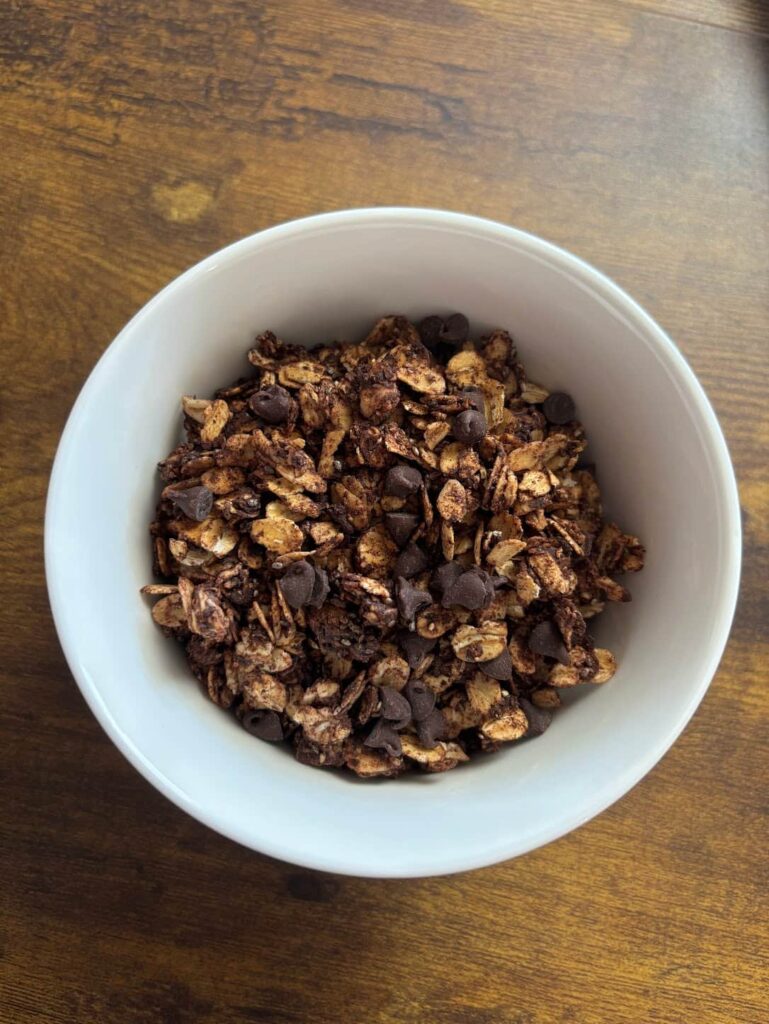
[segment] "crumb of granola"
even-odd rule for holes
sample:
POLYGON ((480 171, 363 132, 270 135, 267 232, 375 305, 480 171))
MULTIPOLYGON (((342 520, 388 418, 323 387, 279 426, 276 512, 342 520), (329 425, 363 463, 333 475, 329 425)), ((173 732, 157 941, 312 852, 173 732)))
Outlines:
POLYGON ((528 380, 511 335, 502 329, 473 341, 466 316, 428 316, 417 326, 401 316, 384 316, 359 343, 302 349, 265 331, 247 354, 252 373, 206 398, 184 396, 181 402, 186 439, 158 465, 164 484, 151 529, 155 582, 142 590, 156 600, 151 615, 164 634, 183 645, 191 671, 211 700, 233 713, 246 731, 264 742, 290 744, 298 761, 316 767, 344 767, 363 778, 393 778, 409 770, 440 772, 545 731, 561 704, 558 690, 586 683, 606 684, 618 670, 615 655, 595 645, 587 625, 610 602, 627 602, 631 594, 615 576, 643 568, 644 548, 638 539, 605 519, 594 469, 581 461, 587 444, 573 397, 528 380))

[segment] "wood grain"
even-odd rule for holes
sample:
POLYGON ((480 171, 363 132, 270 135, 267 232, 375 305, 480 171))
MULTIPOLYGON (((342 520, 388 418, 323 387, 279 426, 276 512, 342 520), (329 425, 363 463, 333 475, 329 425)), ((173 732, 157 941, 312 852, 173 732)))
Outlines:
POLYGON ((0 290, 3 564, 1 754, 0 1020, 5 1024, 254 1022, 334 1024, 640 1024, 756 1024, 767 1019, 767 734, 769 643, 768 314, 766 5, 745 0, 604 0, 509 2, 505 0, 271 0, 174 0, 7 0, 0 8, 0 290), (208 252, 259 227, 319 210, 394 202, 455 208, 519 224, 580 253, 624 285, 675 337, 708 391, 725 428, 739 477, 745 524, 744 584, 731 642, 709 696, 674 749, 634 792, 580 831, 515 862, 455 878, 393 883, 320 876, 248 853, 187 818, 142 781, 100 732, 68 673, 50 622, 42 569, 42 505, 57 439, 77 390, 116 331, 161 285, 208 252))

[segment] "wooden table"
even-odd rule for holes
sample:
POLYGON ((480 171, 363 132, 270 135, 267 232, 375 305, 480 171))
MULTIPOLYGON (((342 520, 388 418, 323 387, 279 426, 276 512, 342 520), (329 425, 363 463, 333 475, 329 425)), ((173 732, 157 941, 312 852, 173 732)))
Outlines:
POLYGON ((366 1024, 756 1024, 767 1020, 769 608, 767 125, 769 9, 761 0, 270 0, 6 0, 0 11, 0 149, 3 522, 1 754, 0 1022, 366 1024), (675 337, 715 403, 734 455, 744 508, 745 554, 742 596, 729 648, 708 697, 675 748, 636 790, 582 830, 515 862, 449 879, 379 883, 320 875, 253 855, 188 818, 147 785, 110 744, 86 708, 62 658, 48 610, 42 563, 43 503, 54 449, 73 399, 96 359, 124 322, 163 284, 213 249, 267 225, 320 210, 388 202, 455 208, 516 224, 581 253, 625 286, 675 337))

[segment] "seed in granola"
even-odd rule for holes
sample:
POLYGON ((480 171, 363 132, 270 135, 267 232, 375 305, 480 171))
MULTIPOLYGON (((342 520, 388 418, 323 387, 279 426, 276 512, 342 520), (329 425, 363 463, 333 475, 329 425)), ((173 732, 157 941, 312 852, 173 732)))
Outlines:
POLYGON ((469 409, 455 416, 452 427, 453 436, 461 443, 471 445, 480 441, 487 434, 487 425, 485 417, 482 413, 474 409, 469 409))
POLYGON ((435 707, 436 695, 422 680, 412 679, 406 685, 404 692, 411 709, 411 714, 415 722, 423 721, 428 717, 435 707))
POLYGON ((381 717, 376 722, 370 733, 364 741, 364 746, 383 750, 392 757, 399 757, 402 752, 401 738, 392 724, 381 717))
POLYGON ((441 709, 435 708, 422 720, 417 723, 417 731, 420 744, 427 749, 434 749, 439 739, 444 739, 446 736, 446 721, 441 709))
POLYGON ((394 728, 401 728, 407 724, 411 717, 411 707, 408 701, 401 693, 389 686, 380 686, 381 712, 382 717, 392 723, 394 728))
POLYGON ((429 560, 424 550, 415 543, 409 543, 400 554, 395 562, 394 573, 396 577, 400 576, 410 578, 424 571, 429 566, 429 560))
POLYGON ((478 668, 486 675, 493 679, 500 681, 508 681, 512 680, 513 669, 511 656, 509 651, 506 647, 502 652, 494 658, 486 662, 482 662, 478 663, 478 668))
POLYGON ((519 698, 519 705, 526 715, 529 724, 528 729, 525 735, 528 737, 539 736, 548 728, 552 720, 553 713, 550 709, 541 707, 536 705, 524 698, 519 698))
POLYGON ((412 669, 416 668, 426 655, 434 649, 438 639, 427 638, 413 632, 404 632, 399 635, 399 645, 404 655, 408 665, 412 669))
POLYGON ((555 659, 565 666, 570 664, 569 654, 563 642, 561 635, 554 622, 547 620, 535 626, 529 637, 528 643, 529 649, 535 653, 555 659))
POLYGON ((293 563, 284 573, 280 580, 280 589, 288 605, 296 610, 309 604, 312 600, 317 582, 315 570, 311 563, 306 560, 302 560, 293 563))
POLYGON ((416 615, 421 608, 429 606, 432 602, 430 594, 414 586, 404 576, 399 576, 396 581, 395 588, 397 605, 402 618, 411 630, 413 628, 416 615))
POLYGON ((422 486, 423 480, 421 473, 415 467, 404 465, 397 465, 389 469, 385 479, 384 490, 386 495, 405 499, 412 495, 422 486))
POLYGON ((576 418, 576 411, 575 404, 571 396, 563 392, 552 392, 545 400, 542 406, 542 410, 549 423, 556 425, 564 425, 572 421, 576 418))
POLYGON ((253 710, 245 713, 241 720, 242 726, 251 734, 263 740, 271 742, 281 742, 284 737, 283 730, 279 716, 275 711, 267 710, 253 710))
POLYGON ((249 405, 254 414, 269 424, 276 425, 285 422, 289 415, 291 398, 288 391, 278 385, 271 385, 256 392, 249 398, 249 405))
POLYGON ((385 513, 384 519, 385 525, 390 535, 397 545, 402 548, 407 543, 419 524, 420 520, 418 516, 414 514, 401 512, 385 513))
POLYGON ((196 486, 186 489, 166 489, 165 494, 187 518, 200 522, 204 521, 210 514, 213 503, 213 493, 204 486, 196 486))

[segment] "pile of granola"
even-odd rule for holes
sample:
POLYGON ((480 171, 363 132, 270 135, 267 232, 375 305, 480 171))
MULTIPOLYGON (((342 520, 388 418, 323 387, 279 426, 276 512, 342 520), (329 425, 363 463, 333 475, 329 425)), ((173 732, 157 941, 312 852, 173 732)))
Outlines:
POLYGON ((644 550, 638 540, 604 519, 594 471, 578 461, 587 444, 571 397, 528 382, 511 337, 504 329, 472 342, 466 317, 428 317, 417 327, 402 316, 385 316, 359 344, 330 344, 307 350, 263 333, 248 354, 252 373, 208 399, 182 398, 186 439, 158 467, 165 483, 152 527, 155 574, 164 581, 143 588, 157 599, 151 614, 164 633, 183 644, 190 667, 216 705, 232 709, 246 730, 263 740, 290 743, 299 761, 314 766, 345 766, 362 777, 393 776, 415 767, 433 772, 449 770, 475 753, 544 732, 560 702, 559 690, 585 682, 605 683, 617 669, 613 654, 594 645, 586 624, 610 602, 631 599, 616 574, 642 569, 644 550))

